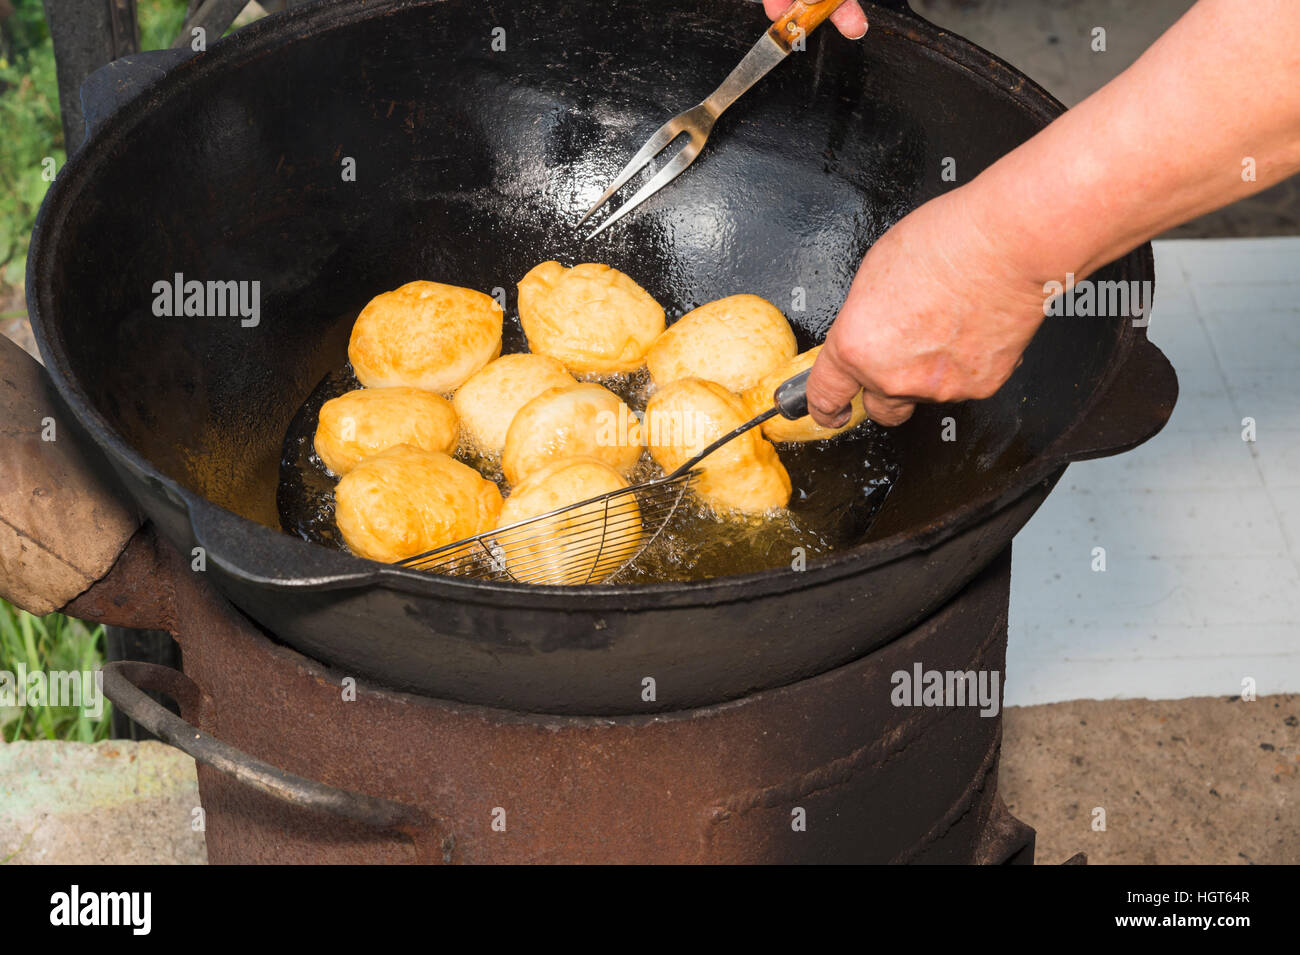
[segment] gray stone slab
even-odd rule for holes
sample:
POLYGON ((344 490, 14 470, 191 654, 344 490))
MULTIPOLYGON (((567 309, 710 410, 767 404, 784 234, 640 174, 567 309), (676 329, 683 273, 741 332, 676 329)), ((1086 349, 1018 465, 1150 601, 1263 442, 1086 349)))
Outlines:
POLYGON ((162 743, 113 740, 95 744, 43 741, 0 744, 0 862, 11 864, 202 864, 207 861, 203 833, 194 829, 194 811, 199 805, 194 761, 178 750, 162 743))

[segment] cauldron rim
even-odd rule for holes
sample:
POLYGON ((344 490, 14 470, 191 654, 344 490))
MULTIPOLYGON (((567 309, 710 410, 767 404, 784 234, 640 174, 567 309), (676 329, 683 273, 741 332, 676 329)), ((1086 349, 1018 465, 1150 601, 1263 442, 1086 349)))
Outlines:
MULTIPOLYGON (((381 586, 400 591, 472 603, 556 609, 580 600, 587 608, 631 611, 661 607, 711 606, 756 595, 775 595, 858 574, 925 550, 1007 507, 1045 481, 1054 482, 1071 458, 1063 434, 1058 451, 1048 450, 1016 473, 1014 481, 952 508, 927 527, 907 529, 809 560, 806 570, 795 574, 783 567, 750 573, 668 583, 564 587, 477 581, 432 575, 371 561, 314 544, 264 526, 216 504, 162 472, 134 448, 96 407, 68 366, 52 316, 57 314, 49 281, 57 234, 65 215, 94 177, 99 164, 160 98, 173 96, 209 75, 273 54, 282 43, 310 38, 317 28, 332 30, 412 7, 409 0, 341 0, 329 5, 307 5, 252 24, 212 44, 202 56, 189 57, 160 75, 156 83, 115 110, 109 119, 89 131, 83 147, 68 159, 41 208, 33 231, 27 277, 35 337, 60 399, 118 468, 123 468, 185 510, 197 541, 222 532, 248 538, 298 562, 305 572, 290 575, 260 573, 231 563, 223 568, 249 584, 302 591, 381 586)), ((944 31, 913 13, 868 4, 872 31, 900 36, 934 56, 956 63, 970 75, 1046 123, 1063 109, 1059 101, 1013 67, 969 41, 944 31)), ((1124 323, 1107 376, 1097 383, 1080 419, 1104 394, 1136 340, 1145 339, 1145 331, 1124 323)), ((1154 273, 1149 244, 1130 253, 1140 275, 1154 273)), ((446 0, 423 0, 430 5, 446 0)))

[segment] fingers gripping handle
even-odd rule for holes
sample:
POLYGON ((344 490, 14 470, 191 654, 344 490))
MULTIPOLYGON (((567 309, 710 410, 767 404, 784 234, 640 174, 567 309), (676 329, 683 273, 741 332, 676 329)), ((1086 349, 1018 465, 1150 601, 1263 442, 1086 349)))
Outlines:
POLYGON ((795 0, 774 22, 768 32, 776 42, 789 52, 797 38, 811 34, 843 4, 845 0, 795 0))

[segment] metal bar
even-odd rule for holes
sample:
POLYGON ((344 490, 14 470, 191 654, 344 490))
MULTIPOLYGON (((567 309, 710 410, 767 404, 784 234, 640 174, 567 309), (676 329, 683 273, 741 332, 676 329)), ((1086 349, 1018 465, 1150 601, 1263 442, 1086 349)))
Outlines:
MULTIPOLYGON (((136 630, 114 626, 106 626, 104 630, 105 659, 109 662, 127 661, 152 663, 180 671, 182 665, 179 646, 171 634, 160 630, 136 630)), ((157 739, 153 733, 134 723, 121 708, 113 708, 111 716, 111 728, 112 738, 138 740, 157 739)), ((155 700, 172 712, 180 714, 175 705, 156 696, 155 700)))
POLYGON ((136 0, 108 0, 111 36, 114 49, 119 51, 115 58, 139 51, 140 47, 136 0))
POLYGON ((779 408, 773 407, 749 420, 732 431, 714 441, 689 459, 667 476, 666 480, 671 481, 683 477, 712 453, 738 436, 764 423, 779 413, 779 408))
POLYGON ((139 39, 135 0, 43 0, 47 25, 50 31, 55 55, 61 115, 66 151, 69 156, 79 148, 84 139, 85 132, 80 100, 81 85, 89 74, 114 60, 139 51, 139 39))
POLYGON ((249 0, 204 0, 192 16, 187 17, 186 21, 172 46, 176 48, 188 47, 191 43, 194 29, 201 28, 206 32, 206 41, 211 43, 222 36, 247 4, 249 0))
POLYGON ((198 730, 195 726, 161 706, 144 693, 147 688, 175 698, 185 711, 193 711, 199 706, 199 688, 179 671, 149 663, 120 661, 102 667, 104 694, 135 722, 199 761, 235 778, 243 784, 282 801, 304 808, 331 813, 380 829, 422 829, 436 822, 420 809, 394 801, 333 787, 280 770, 198 730))

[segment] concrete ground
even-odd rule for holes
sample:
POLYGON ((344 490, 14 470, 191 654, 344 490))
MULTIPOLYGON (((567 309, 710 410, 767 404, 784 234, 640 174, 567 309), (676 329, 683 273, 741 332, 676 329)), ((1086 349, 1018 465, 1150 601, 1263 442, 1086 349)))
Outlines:
POLYGON ((1006 703, 1019 706, 1075 699, 1172 699, 1240 694, 1244 680, 1252 680, 1259 695, 1300 692, 1300 372, 1300 237, 1155 242, 1155 303, 1148 333, 1176 368, 1181 389, 1171 420, 1156 438, 1125 454, 1072 465, 1046 502, 1014 540, 1006 703), (1104 572, 1094 560, 1094 548, 1105 548, 1104 572))
POLYGON ((194 762, 179 750, 161 743, 112 740, 96 744, 43 741, 0 744, 0 864, 191 864, 207 862, 203 834, 193 829, 199 804, 194 762))
MULTIPOLYGON (((1084 701, 1007 709, 1000 786, 1011 811, 1037 830, 1037 862, 1054 865, 1083 850, 1092 864, 1265 864, 1300 863, 1300 694, 1243 701, 1239 698, 1199 698, 1169 701, 1084 701)), ((108 741, 97 745, 41 742, 0 745, 0 861, 15 864, 201 864, 207 860, 201 831, 194 830, 198 797, 193 762, 180 751, 157 742, 108 741)))
POLYGON ((1078 851, 1087 852, 1089 864, 1300 864, 1300 696, 1292 693, 1243 702, 1239 696, 1174 700, 1087 700, 1006 709, 1000 787, 1011 812, 1037 830, 1036 861, 1040 864, 1060 863, 1078 851))

